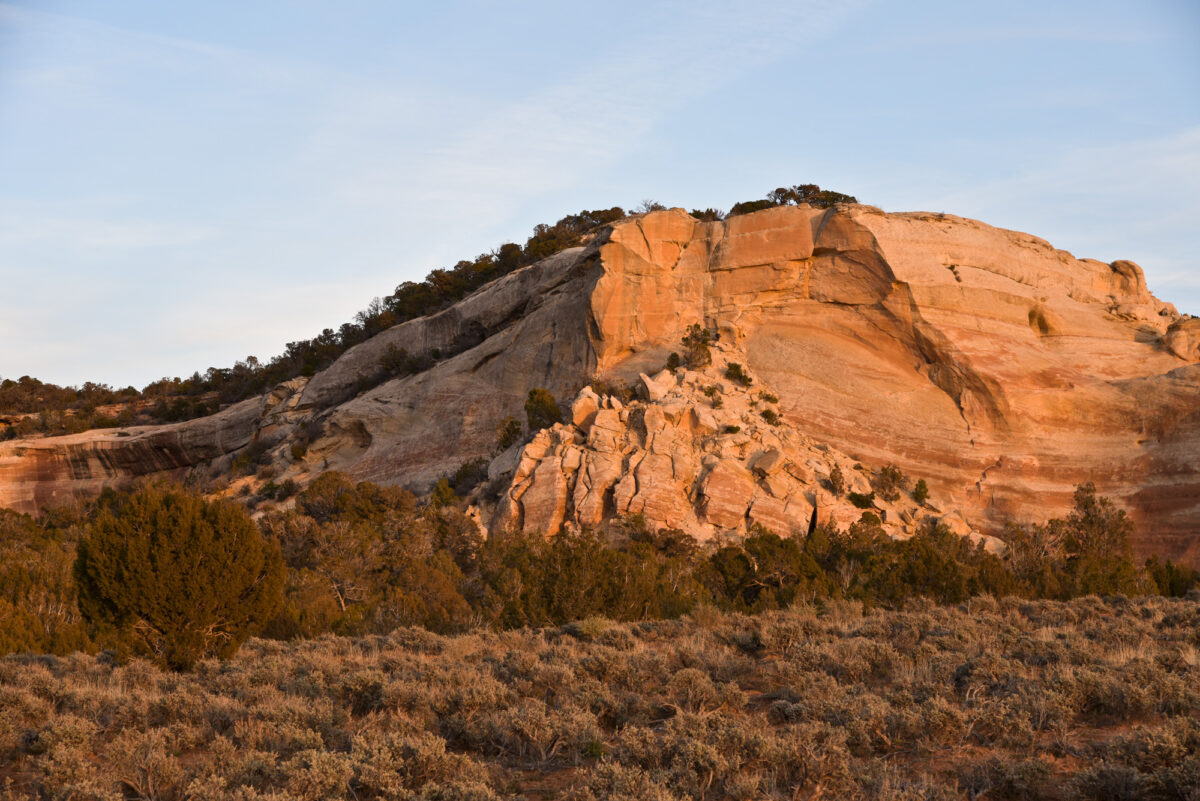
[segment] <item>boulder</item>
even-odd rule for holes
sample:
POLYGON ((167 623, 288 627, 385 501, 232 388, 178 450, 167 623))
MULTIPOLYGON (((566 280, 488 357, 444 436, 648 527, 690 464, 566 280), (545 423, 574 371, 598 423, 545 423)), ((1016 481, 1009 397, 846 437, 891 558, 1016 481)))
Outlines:
POLYGON ((589 387, 585 387, 576 397, 571 408, 571 422, 578 428, 586 432, 600 408, 600 399, 589 387))
POLYGON ((703 516, 706 521, 721 528, 734 529, 743 527, 748 509, 757 489, 752 476, 742 465, 730 460, 721 460, 704 477, 701 493, 703 498, 703 516))
POLYGON ((1165 347, 1173 354, 1179 358, 1190 362, 1200 361, 1200 318, 1192 317, 1175 321, 1168 329, 1163 340, 1165 347))

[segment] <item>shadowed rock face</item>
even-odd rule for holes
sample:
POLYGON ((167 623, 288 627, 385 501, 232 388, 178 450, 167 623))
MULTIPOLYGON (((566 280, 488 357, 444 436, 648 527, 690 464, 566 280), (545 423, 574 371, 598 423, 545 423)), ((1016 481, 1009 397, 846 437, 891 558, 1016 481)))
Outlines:
POLYGON ((264 399, 258 398, 240 403, 212 416, 180 424, 119 429, 101 429, 68 436, 22 440, 0 443, 0 504, 25 512, 68 503, 76 498, 98 494, 104 487, 116 485, 132 477, 150 474, 181 474, 195 465, 219 459, 248 445, 256 433, 264 408, 264 399))
MULTIPOLYGON (((763 388, 778 396, 783 427, 867 465, 896 464, 912 477, 924 477, 943 507, 956 507, 977 530, 994 532, 1006 518, 1038 521, 1067 510, 1075 484, 1088 481, 1129 508, 1139 525, 1138 550, 1200 561, 1200 328, 1149 294, 1138 266, 1077 259, 1039 239, 942 214, 885 214, 867 205, 818 210, 803 206, 773 209, 712 223, 700 223, 678 209, 621 221, 593 241, 500 279, 440 314, 399 325, 348 352, 311 381, 205 419, 172 426, 0 444, 0 503, 26 509, 136 475, 220 460, 257 437, 272 445, 277 464, 302 483, 323 469, 342 469, 359 478, 422 489, 470 458, 492 455, 498 424, 509 415, 523 421, 522 403, 530 387, 544 387, 566 401, 595 376, 627 381, 658 372, 692 322, 719 329, 723 359, 747 364, 763 388), (360 379, 374 371, 390 345, 413 353, 457 353, 421 374, 389 381, 350 399, 360 379), (288 454, 302 424, 317 434, 301 462, 288 454)), ((613 513, 618 496, 655 524, 695 519, 705 526, 754 517, 737 505, 763 497, 747 487, 767 480, 748 463, 762 454, 746 447, 730 458, 705 459, 716 446, 689 427, 690 455, 666 455, 696 468, 666 471, 664 457, 632 468, 620 448, 595 469, 613 474, 612 496, 586 501, 588 519, 613 513), (653 494, 638 502, 639 485, 653 494)), ((564 447, 541 445, 552 454, 509 454, 493 474, 515 470, 527 488, 535 472, 551 491, 536 514, 571 525, 575 489, 561 465, 564 447), (555 458, 564 481, 550 476, 555 458)), ((785 501, 760 501, 760 515, 791 516, 785 501)), ((496 518, 510 525, 523 514, 518 504, 496 518)), ((574 442, 586 462, 590 445, 574 442)))

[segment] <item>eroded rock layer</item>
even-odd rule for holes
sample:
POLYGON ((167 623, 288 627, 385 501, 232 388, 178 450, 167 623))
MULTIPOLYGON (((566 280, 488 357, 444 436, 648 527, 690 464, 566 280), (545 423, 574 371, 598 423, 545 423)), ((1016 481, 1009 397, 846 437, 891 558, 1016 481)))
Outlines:
MULTIPOLYGON (((905 538, 931 516, 958 533, 984 539, 993 548, 1001 543, 975 531, 958 513, 945 513, 938 503, 912 497, 912 481, 885 489, 872 484, 879 476, 853 458, 780 422, 777 410, 779 399, 761 386, 741 364, 731 360, 740 354, 718 343, 712 347, 714 362, 698 370, 665 370, 654 377, 640 376, 646 399, 627 402, 583 388, 572 405, 568 421, 541 431, 519 451, 508 489, 497 506, 491 530, 515 530, 528 535, 552 535, 563 529, 599 528, 608 519, 639 515, 656 527, 683 530, 700 541, 742 536, 759 527, 783 534, 806 534, 818 525, 848 526, 869 508, 893 537, 905 538), (741 381, 725 378, 725 369, 736 363, 741 381), (842 476, 840 488, 832 479, 836 470, 842 476)), ((503 457, 492 464, 499 472, 510 467, 503 457)))
MULTIPOLYGON (((946 215, 888 213, 852 204, 828 210, 787 206, 717 222, 701 223, 678 209, 626 219, 588 243, 500 279, 437 315, 397 326, 350 350, 313 379, 210 418, 174 426, 0 444, 0 503, 25 509, 139 474, 196 466, 220 470, 231 454, 257 439, 284 476, 303 482, 325 469, 343 469, 356 477, 424 489, 471 458, 488 458, 495 484, 507 481, 492 524, 549 531, 639 510, 650 522, 717 534, 771 519, 774 528, 803 524, 821 504, 822 471, 841 458, 873 466, 894 463, 911 476, 925 478, 940 506, 958 510, 974 529, 994 533, 1006 519, 1039 520, 1066 510, 1075 484, 1089 480, 1128 508, 1139 524, 1138 550, 1200 562, 1200 323, 1152 297, 1135 263, 1079 260, 1037 238, 946 215), (719 360, 745 363, 781 418, 773 427, 725 421, 708 433, 711 398, 694 394, 715 382, 711 374, 657 375, 693 322, 720 332, 719 360), (634 425, 607 399, 598 399, 594 418, 540 434, 525 448, 494 456, 497 426, 509 415, 520 420, 527 390, 542 386, 569 403, 593 379, 634 382, 642 373, 652 375, 634 425), (392 348, 441 359, 425 372, 359 390, 392 348), (773 449, 781 467, 754 466, 773 449)), ((746 394, 737 413, 746 421, 762 417, 746 394)))

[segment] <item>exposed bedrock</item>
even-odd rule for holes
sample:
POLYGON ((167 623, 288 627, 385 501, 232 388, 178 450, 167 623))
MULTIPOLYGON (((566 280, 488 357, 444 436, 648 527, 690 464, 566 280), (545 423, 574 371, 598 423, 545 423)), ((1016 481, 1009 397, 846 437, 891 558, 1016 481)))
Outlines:
MULTIPOLYGON (((829 210, 787 206, 705 224, 676 209, 622 220, 589 243, 499 279, 439 314, 401 324, 356 347, 311 380, 202 420, 171 426, 0 444, 0 503, 27 509, 142 474, 220 461, 257 438, 269 445, 282 475, 304 482, 324 469, 343 469, 355 477, 423 489, 468 459, 493 456, 497 426, 509 415, 523 421, 523 402, 530 387, 546 387, 567 405, 592 378, 631 382, 657 374, 691 323, 720 331, 722 360, 746 363, 760 388, 778 396, 779 428, 793 433, 805 455, 825 447, 872 467, 894 462, 912 477, 924 477, 944 509, 958 508, 971 527, 993 534, 1005 519, 1038 520, 1067 511, 1074 485, 1089 480, 1128 508, 1139 524, 1138 550, 1200 560, 1200 327, 1151 295, 1134 263, 1079 260, 1034 237, 947 215, 893 214, 853 204, 829 210), (358 392, 391 348, 441 359, 429 370, 358 392), (302 457, 290 453, 302 430, 309 447, 302 457)), ((493 476, 514 475, 496 524, 518 526, 535 517, 548 529, 611 517, 623 497, 659 525, 691 520, 714 531, 744 529, 756 498, 759 518, 794 522, 819 505, 817 496, 776 481, 777 498, 751 463, 764 448, 721 445, 672 408, 667 428, 687 434, 656 452, 624 425, 612 437, 645 452, 645 462, 613 461, 590 443, 591 425, 569 431, 580 462, 548 434, 493 464, 493 476), (564 454, 572 474, 614 479, 610 495, 591 499, 562 470, 564 454), (512 503, 522 483, 553 488, 537 498, 536 515, 512 503), (706 459, 705 448, 725 448, 729 455, 706 459)), ((698 405, 693 388, 678 385, 672 402, 698 405)))
POLYGON ((118 485, 133 477, 150 474, 180 474, 197 464, 209 462, 237 451, 250 443, 262 417, 265 399, 255 398, 235 405, 215 415, 179 424, 121 429, 99 429, 68 436, 0 442, 0 505, 23 511, 33 511, 99 493, 104 487, 118 485))

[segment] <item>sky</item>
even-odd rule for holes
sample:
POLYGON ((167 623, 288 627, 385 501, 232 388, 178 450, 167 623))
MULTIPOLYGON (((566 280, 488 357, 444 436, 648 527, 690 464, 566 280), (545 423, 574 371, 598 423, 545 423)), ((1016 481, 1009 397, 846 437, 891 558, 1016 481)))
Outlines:
POLYGON ((279 354, 287 343, 336 327, 396 285, 528 236, 534 225, 585 209, 636 206, 647 198, 673 207, 725 209, 788 184, 817 183, 890 211, 942 211, 1032 233, 1082 258, 1131 259, 1143 266, 1152 292, 1187 313, 1200 315, 1200 3, 1190 0, 971 3, 957 0, 791 0, 784 2, 404 2, 377 0, 166 3, 156 0, 0 2, 0 377, 32 376, 63 385, 94 381, 118 387, 279 354))

